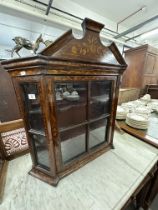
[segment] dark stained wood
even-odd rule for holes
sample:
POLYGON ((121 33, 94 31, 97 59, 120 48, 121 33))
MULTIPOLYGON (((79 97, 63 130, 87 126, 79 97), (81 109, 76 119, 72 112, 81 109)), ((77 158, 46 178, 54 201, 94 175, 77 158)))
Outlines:
POLYGON ((150 94, 152 99, 158 99, 158 85, 146 85, 144 92, 144 94, 150 94))
POLYGON ((132 49, 125 51, 125 59, 128 65, 127 69, 124 73, 122 79, 121 88, 142 88, 143 78, 144 73, 144 69, 146 54, 146 50, 147 46, 143 46, 145 47, 141 47, 133 49, 132 49))
POLYGON ((151 184, 150 188, 148 192, 147 197, 145 200, 144 208, 147 208, 145 209, 149 208, 155 198, 158 193, 158 171, 157 169, 156 173, 152 173, 153 178, 151 184))
POLYGON ((89 19, 85 19, 82 25, 84 36, 82 39, 75 39, 72 34, 71 30, 66 33, 47 48, 43 50, 40 54, 42 55, 51 56, 54 58, 70 60, 77 61, 84 61, 94 63, 106 63, 117 64, 121 64, 126 66, 126 64, 115 44, 113 43, 108 47, 106 47, 101 43, 99 35, 100 31, 103 29, 104 25, 89 19), (64 46, 63 44, 64 41, 64 46))
POLYGON ((0 163, 0 204, 1 204, 3 200, 3 196, 6 182, 6 178, 8 165, 8 161, 4 160, 2 160, 4 161, 0 163))
POLYGON ((22 119, 18 119, 18 120, 11 121, 2 123, 0 125, 0 132, 5 132, 13 130, 24 127, 24 123, 22 119))
POLYGON ((135 48, 125 51, 125 59, 128 65, 127 71, 123 74, 122 83, 121 87, 124 88, 143 88, 143 90, 145 86, 151 84, 158 84, 158 50, 148 45, 143 45, 143 46, 135 48))
POLYGON ((8 163, 8 161, 6 161, 4 155, 3 151, 1 147, 1 143, 0 146, 0 205, 3 199, 4 190, 5 186, 6 178, 8 163))
POLYGON ((0 120, 1 122, 5 122, 19 119, 20 117, 19 109, 18 106, 17 102, 13 85, 10 77, 8 73, 0 65, 0 120))
MULTIPOLYGON (((30 174, 52 185, 56 186, 59 180, 97 157, 113 147, 113 137, 115 122, 116 107, 117 105, 120 81, 121 74, 123 73, 127 66, 123 58, 114 43, 109 46, 105 46, 101 43, 99 35, 103 25, 89 19, 85 19, 82 25, 84 32, 84 37, 81 39, 75 39, 72 34, 71 30, 66 33, 35 57, 24 58, 5 61, 2 62, 3 67, 8 71, 12 78, 21 113, 23 117, 29 143, 33 163, 33 167, 30 174), (84 83, 88 89, 83 93, 86 100, 86 104, 85 113, 86 117, 84 122, 75 123, 68 127, 70 111, 60 117, 70 130, 65 135, 63 140, 60 133, 65 132, 59 125, 58 105, 56 98, 56 92, 55 88, 57 83, 69 83, 73 84, 80 83, 84 83), (92 82, 105 82, 109 85, 105 88, 104 92, 108 91, 109 97, 108 103, 104 105, 107 111, 102 118, 107 122, 106 131, 104 130, 105 138, 103 143, 95 147, 89 148, 90 125, 95 125, 91 123, 97 122, 98 118, 90 119, 90 103, 94 103, 91 98, 90 88, 92 87, 92 82), (85 148, 88 150, 65 163, 62 159, 62 152, 61 145, 71 135, 72 138, 82 133, 85 125, 86 144, 85 148), (37 114, 39 117, 35 124, 41 126, 39 129, 34 129, 32 124, 35 118, 31 118, 32 113, 37 114), (46 161, 43 166, 40 162, 40 154, 44 154, 42 161, 46 161), (33 93, 34 100, 33 101, 27 93, 33 93)), ((82 107, 77 104, 78 111, 74 112, 74 118, 78 120, 81 118, 82 107)), ((97 88, 94 91, 97 95, 99 90, 97 88)), ((85 89, 80 88, 84 91, 85 89)))
POLYGON ((136 137, 141 140, 150 144, 156 147, 157 149, 158 147, 158 141, 157 128, 158 122, 155 122, 154 117, 158 118, 158 114, 152 114, 151 119, 150 117, 150 121, 149 128, 146 130, 136 129, 129 126, 124 122, 126 121, 123 121, 117 120, 117 122, 121 129, 122 129, 128 133, 136 137))
POLYGON ((140 209, 141 208, 144 210, 148 210, 151 204, 157 193, 158 185, 157 186, 158 174, 158 169, 157 165, 158 163, 156 163, 148 173, 144 179, 140 184, 121 209, 122 210, 128 210, 130 205, 133 203, 136 207, 136 209, 140 209))

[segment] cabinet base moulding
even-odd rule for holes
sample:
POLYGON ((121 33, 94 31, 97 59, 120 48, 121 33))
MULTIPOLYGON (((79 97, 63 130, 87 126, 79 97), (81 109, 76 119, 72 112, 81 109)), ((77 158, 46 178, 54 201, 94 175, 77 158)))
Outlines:
POLYGON ((36 178, 40 179, 42 181, 47 183, 48 184, 56 187, 61 179, 75 171, 79 169, 86 164, 100 156, 111 149, 114 149, 113 145, 109 145, 109 146, 103 148, 103 149, 96 151, 89 156, 83 157, 82 161, 81 158, 78 162, 72 163, 71 167, 70 165, 62 171, 58 173, 56 177, 52 177, 48 175, 43 172, 42 172, 38 169, 33 167, 29 174, 36 178))
POLYGON ((52 177, 48 175, 47 175, 44 173, 34 168, 33 167, 29 173, 30 175, 41 180, 42 181, 47 183, 55 187, 57 186, 60 179, 58 178, 60 177, 52 177))

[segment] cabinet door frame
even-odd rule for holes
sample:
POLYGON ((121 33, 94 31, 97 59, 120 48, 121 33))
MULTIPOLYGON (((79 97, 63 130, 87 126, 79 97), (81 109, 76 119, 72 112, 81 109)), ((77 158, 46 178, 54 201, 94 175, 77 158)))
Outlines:
POLYGON ((145 68, 145 72, 143 73, 151 75, 154 74, 155 67, 156 63, 156 58, 157 58, 155 54, 149 53, 147 53, 146 57, 145 68), (149 69, 149 68, 151 68, 150 72, 149 69))
POLYGON ((27 138, 29 139, 28 144, 29 142, 29 148, 32 152, 31 151, 31 156, 33 163, 33 168, 38 170, 49 175, 50 176, 55 177, 56 175, 55 159, 54 154, 54 150, 53 146, 51 132, 52 134, 49 117, 50 113, 49 108, 48 99, 45 93, 47 91, 46 86, 47 88, 45 80, 42 76, 31 76, 29 77, 18 77, 13 79, 13 83, 14 85, 17 98, 20 110, 24 120, 24 126, 25 124, 27 138), (47 170, 43 168, 39 165, 37 161, 36 152, 34 146, 30 137, 29 132, 28 134, 29 126, 27 120, 28 119, 24 104, 22 100, 22 96, 23 94, 22 89, 20 86, 21 84, 25 84, 26 83, 30 84, 33 83, 37 84, 37 87, 39 92, 40 104, 42 113, 42 117, 45 135, 46 143, 48 148, 48 152, 50 167, 50 171, 47 170))
POLYGON ((50 100, 49 98, 52 113, 51 116, 51 122, 53 134, 51 135, 54 137, 54 141, 56 156, 56 160, 57 170, 60 174, 61 173, 66 170, 68 170, 72 167, 79 161, 81 161, 88 158, 91 153, 92 156, 101 150, 106 148, 110 146, 111 148, 113 143, 112 139, 113 135, 112 134, 114 130, 115 122, 115 117, 116 111, 115 113, 118 97, 118 91, 119 87, 118 80, 119 79, 118 75, 114 75, 108 76, 110 75, 104 76, 83 76, 77 75, 79 76, 75 76, 71 75, 73 76, 59 76, 47 77, 47 80, 49 80, 49 92, 50 100), (58 128, 57 115, 56 103, 55 94, 55 83, 58 82, 70 82, 95 81, 106 81, 104 80, 108 80, 112 81, 111 100, 111 107, 109 119, 109 125, 106 127, 108 128, 107 135, 108 142, 107 143, 97 147, 93 152, 93 150, 80 156, 71 162, 67 164, 63 164, 62 160, 60 142, 59 132, 58 128))

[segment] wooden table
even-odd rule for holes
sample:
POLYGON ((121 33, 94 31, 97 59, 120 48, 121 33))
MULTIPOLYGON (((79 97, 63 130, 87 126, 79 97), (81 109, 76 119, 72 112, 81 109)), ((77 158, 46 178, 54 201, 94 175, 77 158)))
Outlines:
POLYGON ((123 121, 121 120, 117 120, 117 122, 121 129, 134 136, 154 146, 158 148, 158 114, 154 113, 152 113, 150 119, 149 126, 147 130, 136 129, 131 127, 126 124, 124 120, 123 121))

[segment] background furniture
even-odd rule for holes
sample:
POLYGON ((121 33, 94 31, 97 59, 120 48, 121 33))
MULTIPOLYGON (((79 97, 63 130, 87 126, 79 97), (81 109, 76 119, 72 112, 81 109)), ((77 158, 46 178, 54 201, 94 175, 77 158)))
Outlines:
POLYGON ((56 185, 60 179, 113 147, 113 134, 114 130, 116 109, 121 75, 126 68, 126 64, 118 49, 114 43, 107 47, 101 44, 99 34, 104 25, 88 19, 85 19, 82 25, 84 32, 84 37, 81 39, 75 39, 72 34, 72 30, 67 32, 55 42, 40 53, 42 54, 31 58, 25 58, 8 61, 3 61, 2 64, 9 72, 12 77, 22 114, 25 120, 26 128, 28 134, 33 162, 33 167, 30 173, 34 176, 52 185, 56 185), (69 92, 69 97, 64 96, 63 92, 69 92))
POLYGON ((139 98, 141 91, 141 89, 137 88, 120 88, 119 93, 118 104, 121 104, 129 101, 136 100, 139 98))
POLYGON ((152 47, 148 45, 143 45, 143 46, 135 48, 125 51, 125 59, 128 65, 128 66, 127 70, 123 74, 121 87, 124 88, 143 88, 146 86, 144 85, 154 84, 158 84, 158 49, 152 47))
POLYGON ((18 119, 20 120, 11 121, 3 123, 0 123, 0 145, 4 155, 4 159, 9 160, 17 157, 21 155, 25 154, 29 151, 28 146, 27 138, 26 137, 26 133, 24 128, 24 124, 22 119, 18 119))
POLYGON ((145 90, 144 89, 145 94, 150 94, 152 99, 158 99, 158 85, 146 85, 145 90))
POLYGON ((13 85, 10 77, 8 73, 0 65, 0 121, 3 122, 11 121, 15 120, 20 119, 20 114, 19 110, 15 93, 13 85))

